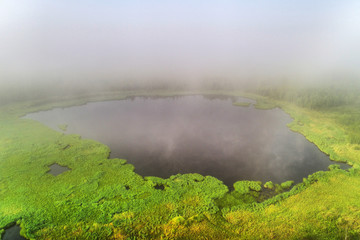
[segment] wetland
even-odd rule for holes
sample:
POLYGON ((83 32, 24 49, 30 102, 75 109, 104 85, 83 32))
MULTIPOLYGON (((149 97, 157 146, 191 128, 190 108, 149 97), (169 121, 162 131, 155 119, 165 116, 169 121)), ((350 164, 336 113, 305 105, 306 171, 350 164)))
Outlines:
MULTIPOLYGON (((310 142, 301 134, 291 131, 286 125, 293 121, 290 116, 278 108, 266 110, 260 110, 253 107, 254 100, 238 97, 234 98, 197 96, 158 98, 135 97, 118 101, 93 102, 84 105, 65 108, 60 108, 28 114, 26 118, 34 119, 56 130, 69 134, 78 134, 85 138, 93 139, 110 147, 111 151, 110 158, 120 158, 135 166, 135 172, 143 176, 154 176, 166 178, 179 173, 196 173, 213 176, 224 182, 230 188, 235 181, 242 180, 271 181, 275 183, 280 183, 289 180, 293 180, 298 183, 306 176, 320 170, 327 170, 328 166, 332 163, 327 155, 321 152, 314 144, 310 142)), ((64 152, 70 147, 66 145, 64 152)))

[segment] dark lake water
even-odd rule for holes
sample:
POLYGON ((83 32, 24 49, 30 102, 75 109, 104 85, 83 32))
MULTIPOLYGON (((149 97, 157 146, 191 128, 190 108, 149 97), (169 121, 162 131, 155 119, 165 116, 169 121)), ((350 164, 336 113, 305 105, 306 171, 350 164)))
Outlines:
MULTIPOLYGON (((120 101, 112 101, 91 103, 84 105, 29 114, 27 118, 38 120, 46 125, 59 131, 58 124, 68 124, 66 133, 76 133, 85 138, 95 139, 109 146, 111 150, 111 158, 123 158, 135 166, 135 172, 145 176, 157 176, 165 178, 178 173, 198 173, 217 177, 229 186, 239 180, 251 180, 272 181, 278 183, 288 180, 299 182, 310 174, 320 170, 327 170, 328 165, 333 164, 325 154, 303 136, 288 129, 286 125, 292 121, 291 117, 279 109, 265 110, 258 110, 252 107, 241 107, 232 105, 233 98, 212 98, 200 96, 183 96, 185 97, 151 99, 139 97, 120 101)), ((236 101, 253 101, 240 98, 236 101)))

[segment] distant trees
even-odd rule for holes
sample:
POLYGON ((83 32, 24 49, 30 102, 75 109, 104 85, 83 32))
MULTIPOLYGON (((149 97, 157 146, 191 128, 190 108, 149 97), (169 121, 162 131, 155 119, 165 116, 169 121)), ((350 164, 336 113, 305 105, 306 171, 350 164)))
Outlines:
POLYGON ((347 104, 357 101, 358 95, 354 92, 348 89, 330 88, 332 87, 320 88, 304 88, 298 89, 278 86, 276 87, 261 87, 256 90, 256 93, 273 99, 286 101, 291 102, 299 106, 312 109, 322 109, 326 108, 335 107, 347 104))
POLYGON ((347 133, 349 142, 353 144, 360 144, 360 89, 355 87, 343 86, 333 87, 329 86, 320 88, 311 87, 305 88, 297 88, 281 85, 275 86, 264 86, 258 87, 255 91, 257 94, 271 98, 276 100, 280 100, 290 102, 302 107, 317 110, 331 110, 333 116, 336 122, 348 130, 347 133))
POLYGON ((351 144, 360 144, 360 109, 358 108, 352 108, 350 109, 342 109, 341 114, 335 116, 337 121, 348 129, 348 136, 351 144))

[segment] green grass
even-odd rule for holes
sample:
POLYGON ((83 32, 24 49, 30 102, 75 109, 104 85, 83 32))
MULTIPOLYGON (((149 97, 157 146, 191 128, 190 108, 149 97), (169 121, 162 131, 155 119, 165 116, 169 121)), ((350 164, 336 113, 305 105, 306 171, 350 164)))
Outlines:
POLYGON ((244 107, 248 107, 252 105, 252 103, 248 102, 234 102, 233 105, 236 106, 244 107))
POLYGON ((273 101, 271 101, 263 99, 257 99, 257 103, 255 104, 255 108, 257 109, 264 110, 268 110, 278 107, 273 101))
MULTIPOLYGON (((251 239, 360 239, 360 156, 359 145, 352 140, 351 134, 359 134, 358 129, 352 127, 349 121, 355 126, 357 122, 358 109, 355 105, 345 108, 333 108, 322 111, 305 109, 287 102, 276 101, 253 95, 234 92, 216 92, 222 94, 249 97, 257 100, 256 107, 263 109, 279 107, 291 115, 294 121, 288 125, 293 130, 305 135, 308 140, 314 143, 333 160, 347 162, 354 166, 348 172, 331 166, 331 171, 313 173, 301 183, 294 186, 289 182, 278 185, 268 183, 264 186, 279 194, 259 203, 263 189, 261 182, 241 181, 234 183, 235 191, 229 192, 227 187, 214 177, 197 174, 178 174, 166 179, 155 177, 142 177, 134 172, 134 166, 121 159, 108 159, 109 153, 108 147, 95 141, 82 139, 76 135, 69 135, 48 128, 33 120, 18 118, 29 112, 59 107, 83 104, 89 101, 98 101, 124 98, 135 93, 111 93, 106 96, 90 96, 63 100, 26 102, 3 106, 0 110, 0 232, 15 222, 20 223, 23 235, 29 238, 40 239, 251 239), (49 167, 53 162, 71 169, 55 177, 48 173, 49 167), (155 188, 160 185, 164 186, 163 190, 155 188)), ((174 93, 170 92, 153 95, 170 96, 197 93, 174 93)))

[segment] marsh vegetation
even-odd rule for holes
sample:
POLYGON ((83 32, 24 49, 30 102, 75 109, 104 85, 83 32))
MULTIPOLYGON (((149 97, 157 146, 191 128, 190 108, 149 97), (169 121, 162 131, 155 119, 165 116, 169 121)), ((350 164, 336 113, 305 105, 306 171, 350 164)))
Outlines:
MULTIPOLYGON (((70 106, 82 102, 70 101, 58 102, 57 104, 35 105, 30 102, 2 108, 2 134, 1 143, 3 147, 1 167, 2 203, 0 208, 2 216, 1 223, 2 228, 16 221, 21 225, 24 235, 30 238, 87 238, 92 235, 98 238, 183 238, 196 239, 199 235, 211 238, 238 238, 240 229, 244 229, 244 221, 249 223, 246 228, 247 233, 241 233, 243 238, 263 235, 293 238, 314 236, 318 238, 337 238, 345 235, 356 236, 356 212, 342 206, 352 206, 356 209, 356 200, 344 193, 350 189, 357 189, 356 181, 360 181, 357 168, 359 152, 354 145, 349 144, 349 139, 345 128, 338 128, 339 122, 332 120, 335 109, 321 112, 299 107, 287 102, 252 96, 258 101, 255 106, 261 109, 279 106, 291 115, 293 121, 280 110, 259 110, 234 106, 230 100, 206 100, 201 97, 185 97, 174 100, 164 99, 145 100, 140 98, 117 102, 136 104, 139 100, 142 104, 160 101, 164 104, 174 101, 196 98, 206 102, 220 104, 222 108, 230 108, 234 111, 246 111, 258 114, 264 113, 285 116, 279 124, 285 129, 288 122, 291 129, 305 135, 307 139, 314 143, 333 160, 346 162, 354 167, 345 172, 335 165, 330 167, 330 171, 320 171, 308 176, 295 185, 291 181, 282 182, 235 181, 233 192, 217 178, 193 173, 183 174, 175 174, 167 178, 150 176, 144 177, 136 173, 136 168, 124 160, 116 158, 109 158, 110 148, 98 142, 69 133, 64 134, 57 127, 59 123, 53 122, 55 131, 33 120, 18 118, 26 113, 53 108, 53 106, 70 106), (55 163, 72 169, 54 177, 47 173, 50 165, 55 163), (352 221, 334 222, 329 225, 329 217, 336 219, 354 217, 352 221), (322 213, 316 217, 306 214, 313 211, 322 213), (316 229, 318 234, 310 234, 307 229, 316 229), (313 195, 323 200, 314 202, 313 195), (262 225, 262 232, 253 231, 262 225), (273 229, 274 222, 282 228, 273 229), (338 200, 341 205, 334 204, 333 198, 338 200)), ((105 102, 81 106, 98 106, 102 109, 105 102)), ((116 98, 123 99, 127 96, 119 92, 116 98)), ((227 93, 234 97, 240 93, 227 93)), ((66 131, 71 131, 71 123, 66 131)))

